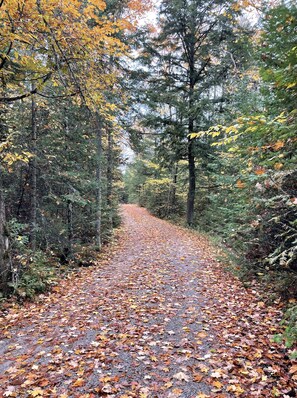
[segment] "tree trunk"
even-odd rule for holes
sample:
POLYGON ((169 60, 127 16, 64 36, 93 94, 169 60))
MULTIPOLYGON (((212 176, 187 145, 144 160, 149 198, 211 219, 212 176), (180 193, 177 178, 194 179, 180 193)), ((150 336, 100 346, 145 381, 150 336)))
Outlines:
POLYGON ((176 190, 178 169, 178 165, 176 162, 173 166, 172 175, 172 186, 171 193, 170 204, 173 209, 175 208, 176 204, 176 190))
POLYGON ((31 151, 33 156, 29 163, 30 171, 30 188, 31 193, 30 202, 30 245, 32 250, 35 251, 36 249, 37 225, 37 158, 36 160, 37 152, 36 148, 37 140, 37 134, 36 111, 36 105, 34 95, 32 95, 31 106, 31 151))
MULTIPOLYGON (((188 137, 188 162, 189 182, 187 204, 187 223, 189 226, 193 225, 194 215, 195 194, 196 184, 195 162, 194 149, 194 142, 188 137)), ((194 131, 193 103, 194 90, 195 84, 195 77, 194 58, 193 54, 189 63, 189 77, 190 81, 189 86, 189 92, 188 113, 189 111, 188 120, 188 135, 192 134, 194 131)))
POLYGON ((9 239, 6 226, 6 222, 5 207, 3 191, 2 182, 2 171, 0 167, 0 290, 2 294, 7 295, 9 291, 9 287, 8 284, 11 280, 10 275, 11 277, 11 265, 9 249, 9 239))
POLYGON ((108 210, 109 222, 109 228, 111 235, 113 231, 113 206, 112 201, 113 179, 113 158, 112 154, 113 146, 113 141, 112 132, 111 128, 108 128, 108 140, 107 161, 107 198, 106 198, 108 210))
POLYGON ((167 216, 175 212, 176 200, 176 188, 177 180, 178 164, 176 163, 174 163, 172 167, 172 182, 170 185, 170 187, 168 195, 167 212, 167 216))
POLYGON ((101 184, 102 176, 102 123, 97 113, 95 117, 96 133, 96 143, 97 153, 96 176, 96 230, 95 243, 97 251, 101 250, 102 239, 101 232, 102 207, 102 188, 101 184))
POLYGON ((194 215, 195 194, 196 186, 195 160, 193 153, 193 141, 189 139, 188 148, 188 160, 189 182, 188 198, 187 203, 187 223, 189 226, 193 225, 194 215))
POLYGON ((72 200, 67 200, 67 222, 68 236, 68 240, 67 257, 71 257, 72 255, 72 251, 73 233, 73 205, 71 201, 72 200))

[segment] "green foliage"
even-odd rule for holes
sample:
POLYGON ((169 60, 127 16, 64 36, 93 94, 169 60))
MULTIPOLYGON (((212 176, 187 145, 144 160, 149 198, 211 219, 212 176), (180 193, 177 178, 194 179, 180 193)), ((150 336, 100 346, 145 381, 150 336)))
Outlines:
POLYGON ((13 290, 13 294, 17 296, 20 299, 32 299, 37 294, 47 291, 55 282, 57 278, 57 267, 49 262, 48 257, 45 253, 39 251, 35 253, 29 252, 17 256, 15 260, 20 268, 19 274, 10 285, 13 290))
POLYGON ((148 179, 143 186, 140 195, 140 204, 148 209, 153 214, 161 218, 167 218, 174 214, 177 215, 181 215, 184 204, 184 201, 181 195, 175 195, 174 203, 170 200, 172 193, 175 188, 173 182, 168 178, 162 178, 158 179, 148 179))
MULTIPOLYGON (((168 169, 159 165, 155 157, 151 160, 138 156, 133 163, 130 164, 125 175, 125 179, 127 198, 130 203, 137 203, 145 207, 153 214, 161 218, 172 218, 173 216, 178 217, 184 215, 186 199, 185 193, 182 192, 180 182, 175 180, 177 177, 172 178, 168 169)), ((174 166, 172 170, 176 170, 174 166)))
MULTIPOLYGON (((282 324, 285 328, 284 332, 275 336, 275 341, 279 343, 281 343, 284 339, 286 347, 291 348, 297 340, 297 305, 295 304, 290 306, 285 313, 282 322, 282 324)), ((297 355, 296 349, 294 352, 293 350, 291 357, 292 359, 296 359, 296 353, 297 355)))
MULTIPOLYGON (((288 298, 297 295, 297 258, 296 249, 297 245, 296 222, 297 207, 296 164, 296 128, 297 124, 296 113, 296 66, 294 29, 296 25, 296 7, 291 5, 282 5, 271 10, 266 14, 261 42, 262 69, 261 74, 264 80, 261 100, 266 104, 266 108, 259 109, 253 114, 241 114, 232 125, 225 126, 221 124, 215 125, 204 131, 193 133, 190 138, 209 142, 216 150, 208 166, 208 173, 202 172, 203 186, 207 182, 215 188, 207 190, 198 190, 200 200, 197 206, 200 214, 195 223, 208 231, 214 231, 223 237, 226 244, 238 253, 238 258, 243 257, 242 263, 245 275, 261 275, 261 280, 279 292, 283 297, 288 298)), ((224 119, 229 121, 230 113, 228 109, 224 119)))
POLYGON ((29 241, 28 237, 26 234, 26 230, 29 226, 27 224, 23 224, 17 221, 17 219, 13 218, 7 223, 7 225, 8 233, 11 239, 13 246, 14 250, 24 250, 26 247, 29 241))
POLYGON ((263 64, 262 71, 262 75, 265 81, 269 84, 268 88, 272 96, 268 97, 268 102, 272 108, 286 107, 289 112, 296 109, 297 81, 297 72, 296 68, 297 60, 296 32, 297 22, 297 9, 296 5, 292 3, 283 4, 268 11, 265 17, 263 25, 264 31, 262 38, 262 44, 261 53, 263 64))

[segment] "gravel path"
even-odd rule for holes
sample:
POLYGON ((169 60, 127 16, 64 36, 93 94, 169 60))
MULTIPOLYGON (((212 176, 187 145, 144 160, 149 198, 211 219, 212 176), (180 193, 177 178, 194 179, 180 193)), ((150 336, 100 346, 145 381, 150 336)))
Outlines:
MULTIPOLYGON (((241 377, 247 378, 243 372, 239 377, 233 368, 245 369, 241 362, 244 355, 234 357, 234 363, 230 364, 229 354, 236 351, 235 345, 230 344, 231 333, 221 341, 220 326, 229 315, 232 327, 229 302, 217 294, 219 278, 223 278, 220 292, 224 292, 223 286, 233 281, 231 276, 212 275, 211 266, 217 271, 217 265, 209 253, 210 248, 205 239, 149 215, 147 211, 132 205, 124 205, 124 232, 120 247, 112 258, 97 267, 82 269, 79 275, 65 281, 40 303, 34 303, 20 309, 11 310, 6 316, 1 318, 0 339, 0 397, 71 397, 92 398, 96 397, 141 398, 251 397, 273 397, 273 388, 280 384, 289 397, 293 396, 290 378, 283 383, 282 368, 278 378, 268 388, 260 385, 265 373, 253 374, 254 380, 245 384, 241 377), (210 313, 218 311, 216 317, 210 313)), ((264 314, 270 314, 270 326, 279 321, 279 310, 269 311, 264 314)), ((236 280, 238 292, 231 292, 231 296, 239 294, 239 301, 246 294, 236 280)), ((240 336, 241 330, 236 330, 234 340, 240 336)), ((250 344, 253 345, 253 337, 249 336, 250 344)), ((280 355, 272 348, 274 354, 280 355)))

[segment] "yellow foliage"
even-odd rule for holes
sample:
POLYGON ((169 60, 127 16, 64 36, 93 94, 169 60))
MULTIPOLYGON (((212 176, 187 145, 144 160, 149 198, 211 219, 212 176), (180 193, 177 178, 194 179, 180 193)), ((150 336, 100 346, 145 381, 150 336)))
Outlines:
POLYGON ((28 90, 24 75, 29 71, 34 75, 34 82, 40 91, 50 80, 55 85, 61 85, 61 81, 67 81, 68 86, 66 92, 80 94, 89 107, 104 109, 107 101, 102 93, 106 90, 111 91, 117 79, 111 64, 109 68, 102 66, 108 58, 113 58, 121 56, 127 52, 127 47, 119 38, 118 32, 130 28, 132 23, 136 20, 135 15, 142 12, 148 8, 148 2, 136 1, 130 1, 126 18, 117 19, 113 16, 103 15, 107 4, 102 0, 44 0, 40 2, 36 0, 10 0, 3 3, 0 8, 1 30, 1 53, 2 59, 9 59, 14 62, 5 62, 2 71, 2 78, 12 96, 21 95, 28 90), (131 12, 134 16, 130 17, 131 12))

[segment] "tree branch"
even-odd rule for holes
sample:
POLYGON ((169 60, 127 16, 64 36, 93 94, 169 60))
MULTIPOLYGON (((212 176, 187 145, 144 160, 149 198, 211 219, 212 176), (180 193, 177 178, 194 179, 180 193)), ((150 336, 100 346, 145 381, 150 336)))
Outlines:
MULTIPOLYGON (((0 102, 4 103, 8 103, 23 99, 30 97, 32 95, 37 93, 38 89, 38 87, 35 87, 35 88, 31 90, 24 94, 19 95, 12 97, 0 97, 0 102)), ((42 80, 42 84, 43 84, 48 80, 49 80, 52 75, 52 72, 49 72, 42 80)))

